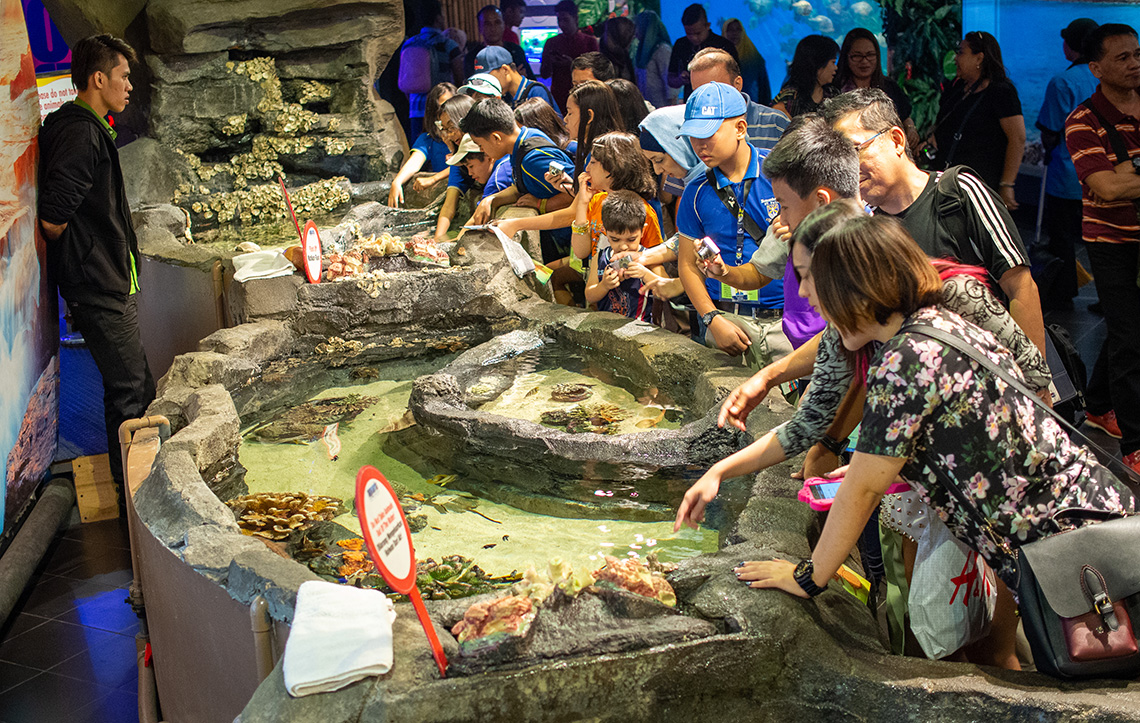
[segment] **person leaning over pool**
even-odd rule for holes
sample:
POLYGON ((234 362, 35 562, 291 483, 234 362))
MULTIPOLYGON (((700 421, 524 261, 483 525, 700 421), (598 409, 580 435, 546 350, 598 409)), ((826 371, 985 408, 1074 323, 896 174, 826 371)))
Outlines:
MULTIPOLYGON (((1136 512, 1135 496, 1086 450, 1073 443, 1055 420, 1031 400, 953 348, 906 329, 911 323, 929 324, 962 339, 1019 379, 1025 379, 1009 353, 993 336, 938 306, 942 283, 927 258, 896 221, 885 217, 857 217, 824 234, 809 262, 802 253, 793 257, 805 294, 840 332, 845 349, 855 352, 877 341, 881 346, 869 356, 867 400, 857 449, 849 466, 836 471, 843 479, 812 557, 797 564, 789 560, 750 561, 735 569, 738 578, 756 588, 775 588, 805 599, 820 594, 840 567, 888 487, 902 476, 925 497, 957 538, 983 556, 1006 587, 1017 586, 1016 547, 1083 524, 1089 512, 1122 515, 1136 512), (943 484, 954 484, 989 522, 983 531, 968 511, 960 508, 943 484)), ((1016 626, 1004 626, 1004 650, 1013 651, 1016 626)), ((1016 654, 996 663, 1017 669, 1016 654)))

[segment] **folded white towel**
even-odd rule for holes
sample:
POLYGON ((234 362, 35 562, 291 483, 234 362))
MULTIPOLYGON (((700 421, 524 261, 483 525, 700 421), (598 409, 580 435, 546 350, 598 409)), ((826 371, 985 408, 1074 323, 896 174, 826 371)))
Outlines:
POLYGON ((294 697, 337 690, 366 677, 381 675, 389 671, 393 661, 392 624, 395 618, 392 601, 379 591, 321 581, 307 581, 300 586, 291 630, 284 653, 283 670, 286 689, 294 697))
POLYGON ((235 268, 234 280, 242 282, 253 279, 268 279, 292 274, 296 269, 292 262, 287 259, 281 250, 272 249, 252 252, 234 256, 232 260, 235 268))

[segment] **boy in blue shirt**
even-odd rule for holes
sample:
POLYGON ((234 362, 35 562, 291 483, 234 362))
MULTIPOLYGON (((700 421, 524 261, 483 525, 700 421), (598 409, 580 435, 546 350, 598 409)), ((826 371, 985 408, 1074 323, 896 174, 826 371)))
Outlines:
MULTIPOLYGON (((730 85, 712 81, 694 90, 686 105, 680 136, 688 138, 696 155, 710 168, 708 173, 689 182, 678 205, 676 224, 679 232, 678 265, 682 285, 700 317, 699 331, 708 343, 735 357, 746 353, 762 333, 753 321, 761 310, 783 308, 783 281, 772 281, 760 291, 738 291, 716 278, 707 278, 696 263, 695 241, 707 237, 711 239, 728 265, 745 265, 755 252, 771 220, 780 210, 768 180, 761 174, 761 163, 767 154, 748 143, 747 105, 742 94, 730 85)), ((753 365, 766 363, 754 349, 748 362, 753 365)))
MULTIPOLYGON (((551 139, 537 129, 519 126, 509 106, 499 98, 488 98, 477 103, 462 120, 461 129, 470 136, 483 152, 492 157, 510 156, 514 181, 511 186, 483 199, 476 208, 470 223, 478 225, 488 223, 500 206, 514 204, 523 194, 530 194, 539 200, 539 213, 568 206, 571 198, 552 183, 548 175, 552 163, 558 164, 563 170, 573 168, 574 162, 551 139)), ((542 234, 543 261, 551 261, 565 257, 569 252, 569 228, 561 236, 549 232, 542 234)))
POLYGON ((562 115, 550 92, 545 85, 525 77, 519 71, 510 52, 506 48, 499 46, 487 46, 478 52, 474 66, 476 71, 486 73, 496 78, 501 86, 504 99, 511 108, 515 108, 522 102, 532 97, 546 101, 559 115, 562 115))
MULTIPOLYGON (((597 251, 591 259, 584 296, 587 302, 595 304, 598 311, 608 311, 641 321, 651 322, 652 295, 640 293, 642 281, 626 271, 630 262, 620 263, 622 257, 639 254, 645 226, 646 213, 644 200, 631 190, 610 191, 601 205, 601 218, 608 245, 599 244, 597 251)), ((664 269, 658 265, 647 270, 664 277, 664 269)))

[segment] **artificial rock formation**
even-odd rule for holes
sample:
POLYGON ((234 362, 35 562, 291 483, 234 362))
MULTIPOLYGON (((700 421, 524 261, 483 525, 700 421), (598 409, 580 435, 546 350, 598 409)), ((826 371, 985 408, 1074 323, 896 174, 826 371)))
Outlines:
MULTIPOLYGON (((372 86, 403 38, 403 7, 397 0, 235 0, 151 0, 145 3, 84 2, 77 4, 48 2, 63 35, 71 42, 98 30, 127 37, 142 57, 134 72, 139 81, 128 111, 138 130, 154 140, 141 149, 124 153, 125 176, 158 174, 164 182, 143 186, 135 193, 131 203, 178 203, 188 208, 198 203, 202 220, 255 222, 286 217, 276 181, 280 173, 292 187, 340 177, 353 181, 375 181, 396 170, 407 146, 391 105, 380 99, 372 86)), ((330 187, 312 204, 311 213, 332 209, 348 202, 330 187)))

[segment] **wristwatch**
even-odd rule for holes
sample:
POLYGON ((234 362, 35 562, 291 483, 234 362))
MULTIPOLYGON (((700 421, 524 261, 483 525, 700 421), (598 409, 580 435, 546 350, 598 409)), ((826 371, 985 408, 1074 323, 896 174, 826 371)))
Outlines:
POLYGON ((849 436, 841 440, 837 440, 833 437, 825 434, 819 443, 826 449, 834 455, 839 456, 845 452, 849 443, 849 436))
POLYGON ((711 323, 712 319, 716 316, 722 313, 719 309, 714 309, 700 316, 701 323, 707 328, 711 323))
POLYGON ((1130 158, 1134 173, 1140 174, 1140 156, 1134 156, 1131 159, 1130 158))
POLYGON ((814 568, 814 562, 810 559, 805 559, 800 561, 794 569, 793 576, 798 585, 811 597, 814 598, 823 592, 827 586, 821 587, 817 586, 812 579, 814 568))

